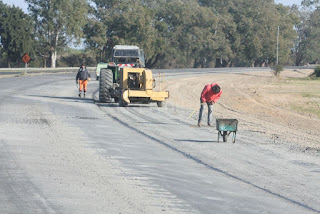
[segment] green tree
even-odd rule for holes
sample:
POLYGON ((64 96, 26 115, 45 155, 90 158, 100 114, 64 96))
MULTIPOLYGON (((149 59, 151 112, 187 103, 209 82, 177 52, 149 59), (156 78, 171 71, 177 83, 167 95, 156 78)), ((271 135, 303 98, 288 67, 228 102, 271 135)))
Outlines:
POLYGON ((191 0, 186 1, 167 1, 162 3, 161 7, 157 8, 154 20, 154 24, 161 42, 161 46, 163 51, 161 67, 167 66, 170 67, 174 66, 177 67, 210 67, 214 66, 216 56, 221 43, 220 38, 216 35, 221 35, 218 29, 219 23, 219 17, 208 7, 201 6, 197 1, 191 0))
POLYGON ((296 27, 297 34, 297 38, 296 38, 294 47, 292 55, 294 62, 296 66, 303 65, 305 62, 306 64, 306 53, 307 45, 306 47, 307 29, 307 22, 309 14, 308 16, 304 11, 300 11, 298 7, 296 6, 295 6, 291 9, 295 12, 294 13, 298 15, 300 19, 300 22, 296 24, 295 29, 296 27))
POLYGON ((276 57, 277 28, 280 27, 280 58, 282 62, 290 62, 290 53, 295 35, 293 27, 296 22, 297 18, 288 7, 275 4, 273 0, 183 0, 158 0, 154 1, 148 0, 139 1, 127 0, 94 0, 97 7, 88 26, 86 44, 100 50, 106 50, 107 55, 115 44, 125 44, 138 45, 144 49, 147 57, 147 66, 152 67, 164 68, 171 67, 202 67, 225 66, 265 66, 275 63, 276 57))
POLYGON ((94 1, 97 6, 97 10, 94 11, 93 17, 88 25, 86 33, 87 35, 86 44, 90 47, 97 47, 101 52, 105 52, 107 56, 110 55, 112 47, 117 44, 137 45, 141 48, 143 48, 146 54, 147 66, 151 66, 159 57, 154 55, 161 55, 161 49, 159 46, 161 38, 157 37, 157 32, 153 24, 153 20, 154 14, 153 9, 148 8, 146 5, 136 1, 130 0, 126 0, 122 1, 94 1), (92 28, 91 31, 88 29, 92 28))
POLYGON ((108 59, 105 59, 107 48, 107 44, 108 38, 106 34, 107 29, 103 22, 95 20, 96 19, 91 19, 86 25, 84 28, 84 32, 86 36, 86 38, 84 42, 86 46, 93 50, 94 50, 99 53, 99 61, 105 61, 108 59))
POLYGON ((319 41, 320 35, 320 8, 316 8, 312 13, 310 16, 307 27, 306 32, 307 36, 306 43, 307 48, 306 49, 306 54, 308 62, 315 63, 319 63, 320 61, 320 45, 319 41))
POLYGON ((281 5, 275 5, 273 1, 257 0, 236 0, 230 10, 229 13, 233 14, 234 21, 237 27, 236 37, 238 45, 234 46, 237 50, 237 58, 239 58, 247 64, 251 66, 264 66, 270 64, 275 63, 276 59, 276 52, 277 30, 279 25, 280 31, 280 48, 281 52, 280 56, 283 61, 287 61, 290 55, 290 51, 293 44, 293 39, 296 37, 293 28, 295 20, 289 9, 281 5))
MULTIPOLYGON (((28 8, 36 24, 37 35, 36 38, 38 40, 42 50, 45 51, 49 51, 49 55, 51 60, 51 67, 56 67, 57 52, 60 48, 64 48, 72 39, 76 39, 76 41, 80 42, 80 38, 84 36, 82 27, 86 24, 88 12, 88 2, 85 0, 70 0, 66 1, 54 0, 43 1, 35 0, 26 0, 29 6, 28 8)), ((44 52, 43 55, 47 55, 44 52)))
POLYGON ((316 63, 320 61, 320 46, 318 41, 320 34, 320 1, 304 0, 302 3, 302 10, 297 9, 299 8, 294 8, 295 12, 299 15, 300 19, 300 23, 296 25, 296 27, 298 34, 298 38, 296 41, 293 55, 295 60, 295 65, 303 65, 309 63, 316 63))
POLYGON ((290 50, 293 44, 293 39, 295 35, 293 28, 295 22, 295 18, 288 8, 283 6, 274 4, 274 0, 229 0, 225 1, 215 0, 199 0, 200 4, 211 8, 218 16, 220 21, 215 35, 220 42, 217 46, 222 45, 217 51, 217 62, 217 66, 244 66, 263 66, 275 62, 276 56, 276 45, 277 27, 280 26, 281 32, 280 37, 281 55, 281 59, 287 61, 290 55, 290 50))
POLYGON ((0 30, 2 51, 7 59, 7 64, 9 68, 14 61, 18 66, 22 61, 22 56, 27 52, 31 57, 33 54, 33 35, 34 31, 32 22, 30 17, 26 14, 19 8, 12 6, 12 7, 2 3, 0 0, 0 30))
POLYGON ((307 7, 318 7, 320 4, 320 0, 303 0, 301 3, 302 6, 307 7))

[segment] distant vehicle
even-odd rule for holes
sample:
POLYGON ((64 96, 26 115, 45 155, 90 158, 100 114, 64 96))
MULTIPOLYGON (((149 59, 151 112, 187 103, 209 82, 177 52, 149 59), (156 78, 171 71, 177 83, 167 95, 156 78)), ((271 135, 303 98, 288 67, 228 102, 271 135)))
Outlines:
POLYGON ((120 67, 140 67, 144 68, 145 66, 145 58, 143 49, 140 49, 140 48, 136 46, 122 45, 117 45, 113 48, 112 53, 112 57, 111 62, 107 63, 103 62, 99 62, 97 65, 96 72, 96 80, 99 80, 100 76, 100 72, 102 68, 106 69, 110 68, 112 70, 116 73, 117 73, 120 67))
POLYGON ((99 62, 96 67, 96 80, 99 80, 100 74, 100 70, 103 68, 107 68, 108 67, 108 63, 99 62))

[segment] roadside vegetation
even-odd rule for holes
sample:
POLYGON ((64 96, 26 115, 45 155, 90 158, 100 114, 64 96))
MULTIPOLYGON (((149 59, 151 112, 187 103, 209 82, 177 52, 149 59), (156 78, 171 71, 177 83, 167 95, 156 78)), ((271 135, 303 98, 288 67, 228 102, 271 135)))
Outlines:
POLYGON ((279 76, 282 70, 283 71, 284 70, 283 65, 275 65, 270 67, 272 68, 272 69, 275 76, 279 76))
POLYGON ((318 39, 320 35, 320 1, 303 1, 301 6, 286 7, 268 0, 202 0, 147 0, 143 1, 127 0, 115 0, 111 1, 95 0, 76 0, 62 1, 54 0, 48 1, 26 0, 29 6, 29 10, 27 14, 20 9, 5 4, 0 0, 0 30, 1 36, 0 67, 23 67, 22 56, 27 52, 32 59, 29 66, 42 67, 73 66, 83 62, 90 66, 95 66, 98 61, 108 61, 111 48, 116 44, 137 45, 144 49, 146 56, 146 66, 150 68, 193 68, 245 66, 271 66, 277 63, 277 39, 279 49, 278 58, 281 65, 304 65, 310 63, 318 63, 320 58, 320 49, 318 39), (81 44, 81 50, 70 49, 72 43, 81 44), (279 26, 279 37, 277 37, 279 26))
POLYGON ((311 76, 320 77, 320 66, 317 66, 315 69, 315 71, 313 75, 311 76))
POLYGON ((280 79, 275 84, 280 87, 278 92, 274 93, 279 95, 282 94, 286 94, 287 97, 286 100, 289 101, 289 108, 294 111, 304 115, 316 117, 320 119, 320 93, 319 95, 320 87, 320 78, 315 77, 313 74, 308 77, 298 78, 288 78, 288 77, 280 79))

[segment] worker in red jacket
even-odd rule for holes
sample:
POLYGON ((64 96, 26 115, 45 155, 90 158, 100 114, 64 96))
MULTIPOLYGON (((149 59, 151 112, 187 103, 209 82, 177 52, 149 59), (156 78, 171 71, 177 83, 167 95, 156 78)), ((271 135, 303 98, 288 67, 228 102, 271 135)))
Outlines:
POLYGON ((222 91, 220 87, 217 83, 213 83, 211 84, 207 84, 204 88, 201 94, 201 98, 200 99, 201 105, 199 113, 198 126, 201 127, 201 123, 203 111, 205 103, 207 104, 208 108, 208 122, 207 120, 208 126, 212 126, 211 121, 213 108, 213 104, 217 102, 219 99, 222 93, 222 91))

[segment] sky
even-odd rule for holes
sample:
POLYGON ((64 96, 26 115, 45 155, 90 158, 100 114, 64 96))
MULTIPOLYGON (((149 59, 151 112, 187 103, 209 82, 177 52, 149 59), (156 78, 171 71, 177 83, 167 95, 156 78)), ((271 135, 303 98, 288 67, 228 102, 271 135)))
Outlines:
POLYGON ((28 5, 27 4, 25 1, 26 0, 2 0, 3 2, 4 3, 10 5, 16 5, 14 6, 22 8, 23 11, 27 12, 28 5))
MULTIPOLYGON (((23 9, 23 11, 27 12, 27 7, 28 7, 26 2, 24 1, 26 0, 1 0, 5 3, 10 5, 14 5, 23 9)), ((284 5, 291 6, 294 4, 299 5, 300 5, 300 4, 302 0, 275 0, 275 3, 280 3, 284 5)))
POLYGON ((303 0, 275 0, 275 3, 279 4, 280 3, 287 6, 292 6, 293 4, 300 5, 302 1, 303 0))

